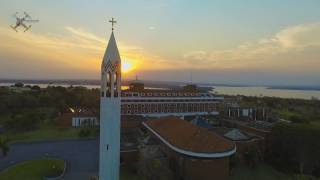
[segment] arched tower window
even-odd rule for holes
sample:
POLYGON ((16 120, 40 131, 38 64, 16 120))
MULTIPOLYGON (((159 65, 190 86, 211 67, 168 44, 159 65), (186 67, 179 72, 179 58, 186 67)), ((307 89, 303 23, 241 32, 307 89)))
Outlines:
POLYGON ((105 74, 106 73, 102 72, 102 76, 101 83, 102 81, 101 88, 101 97, 104 97, 105 95, 105 85, 106 87, 105 82, 106 84, 105 79, 105 74))
POLYGON ((114 84, 113 88, 114 92, 114 97, 118 97, 118 87, 117 89, 118 85, 117 83, 118 81, 118 77, 117 73, 114 73, 114 84))
POLYGON ((109 70, 109 72, 107 72, 106 81, 106 97, 111 97, 111 92, 112 78, 112 74, 109 70))

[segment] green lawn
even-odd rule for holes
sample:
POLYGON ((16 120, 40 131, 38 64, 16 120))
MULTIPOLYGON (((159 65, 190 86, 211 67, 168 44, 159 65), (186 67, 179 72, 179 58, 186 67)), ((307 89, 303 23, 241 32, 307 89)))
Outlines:
POLYGON ((297 175, 291 175, 280 172, 276 170, 270 166, 265 164, 261 164, 256 167, 257 168, 252 169, 244 165, 237 167, 234 172, 232 176, 230 176, 230 180, 310 180, 310 177, 297 175))
POLYGON ((25 179, 30 180, 42 180, 44 176, 52 175, 57 173, 57 172, 61 173, 64 167, 64 162, 63 160, 53 159, 40 159, 36 160, 33 160, 20 163, 1 172, 0 173, 0 179, 3 180, 21 180, 25 179))
POLYGON ((3 136, 9 139, 10 143, 21 142, 35 141, 44 140, 49 140, 68 139, 76 139, 80 138, 79 135, 80 128, 58 128, 53 125, 49 126, 50 125, 45 125, 47 126, 43 126, 36 130, 25 132, 21 132, 17 133, 11 132, 5 133, 3 136))

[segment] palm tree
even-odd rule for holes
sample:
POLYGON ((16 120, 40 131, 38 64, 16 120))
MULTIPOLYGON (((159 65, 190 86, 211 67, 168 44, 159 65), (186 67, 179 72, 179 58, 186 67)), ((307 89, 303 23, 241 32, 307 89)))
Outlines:
POLYGON ((8 153, 10 148, 9 149, 8 141, 9 143, 8 139, 4 138, 1 138, 0 136, 0 148, 2 152, 2 154, 4 157, 7 156, 8 153))

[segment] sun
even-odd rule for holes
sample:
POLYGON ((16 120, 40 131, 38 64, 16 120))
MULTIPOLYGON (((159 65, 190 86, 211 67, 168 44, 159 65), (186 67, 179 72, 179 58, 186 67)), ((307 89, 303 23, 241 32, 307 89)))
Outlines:
POLYGON ((123 73, 127 73, 131 71, 131 69, 132 71, 134 67, 133 64, 127 61, 125 61, 121 63, 121 68, 122 68, 121 70, 123 73))

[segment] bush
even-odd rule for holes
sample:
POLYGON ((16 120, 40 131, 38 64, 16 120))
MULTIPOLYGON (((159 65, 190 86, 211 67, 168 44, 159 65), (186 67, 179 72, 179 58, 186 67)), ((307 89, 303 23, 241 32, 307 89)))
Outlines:
POLYGON ((303 117, 295 115, 294 115, 290 117, 289 120, 294 123, 309 123, 310 121, 306 119, 303 118, 303 117))

